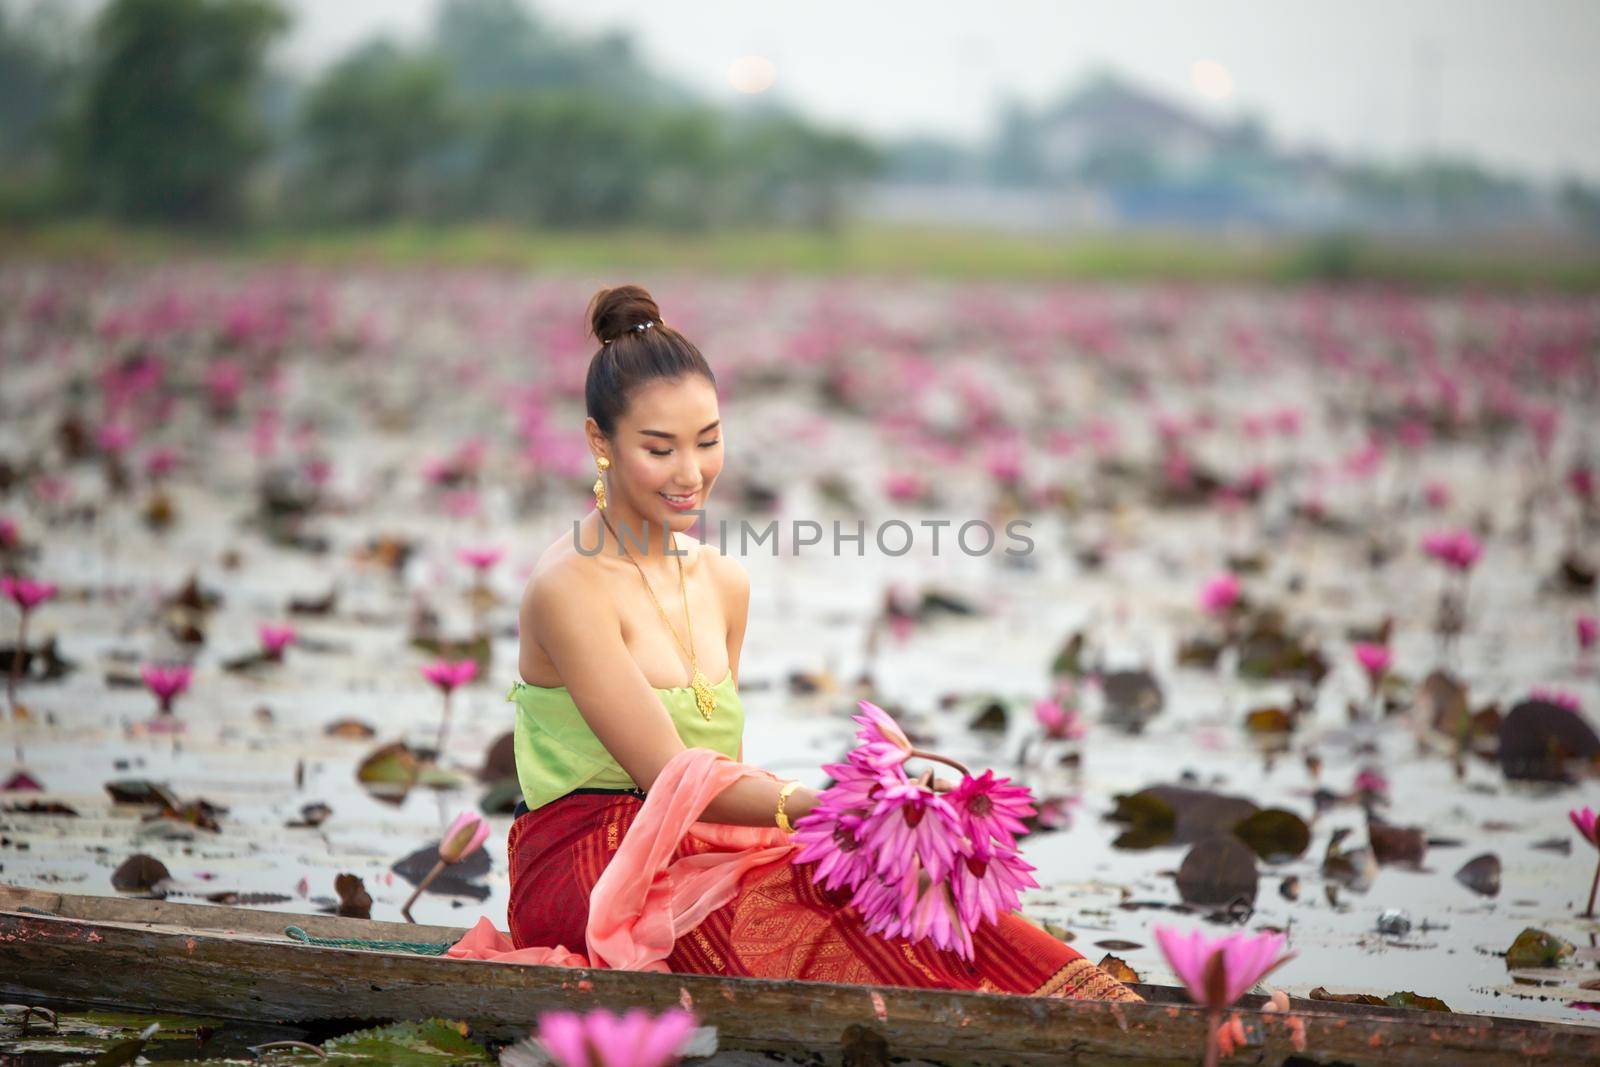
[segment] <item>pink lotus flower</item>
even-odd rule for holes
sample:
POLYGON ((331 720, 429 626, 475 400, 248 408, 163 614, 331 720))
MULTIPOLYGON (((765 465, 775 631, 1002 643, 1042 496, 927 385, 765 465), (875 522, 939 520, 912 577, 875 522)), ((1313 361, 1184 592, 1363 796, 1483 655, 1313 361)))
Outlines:
POLYGON ((1455 570, 1465 572, 1470 570, 1482 555, 1482 545, 1469 530, 1457 530, 1431 533, 1424 536, 1422 546, 1425 553, 1455 570))
POLYGON ((885 479, 884 490, 891 501, 901 504, 913 503, 921 499, 926 491, 926 483, 920 475, 908 472, 891 474, 885 479))
POLYGON ((30 579, 7 576, 0 576, 0 594, 12 600, 25 615, 42 603, 54 597, 58 591, 58 586, 53 583, 35 581, 30 579))
POLYGON ((916 783, 895 781, 884 784, 878 793, 865 836, 865 845, 877 858, 877 873, 890 879, 915 862, 937 880, 946 877, 955 861, 962 827, 952 806, 945 798, 916 783))
POLYGON ((451 712, 451 693, 458 687, 469 683, 476 677, 478 668, 475 661, 464 660, 455 662, 439 661, 426 665, 423 669, 424 676, 441 690, 443 701, 442 717, 436 744, 436 752, 442 759, 448 734, 451 712))
POLYGON ((655 1018, 642 1008, 633 1008, 618 1017, 602 1007, 583 1014, 563 1011, 546 1012, 538 1017, 538 1040, 559 1067, 666 1067, 679 1061, 683 1049, 695 1025, 695 1016, 680 1008, 669 1009, 655 1018))
POLYGON ((487 571, 496 565, 504 556, 504 550, 497 547, 487 547, 483 548, 463 548, 457 552, 457 558, 462 562, 470 566, 481 576, 487 571))
POLYGON ((179 460, 177 452, 169 446, 163 446, 154 450, 145 457, 145 470, 150 477, 157 480, 169 474, 177 468, 179 460))
POLYGON ((0 517, 0 550, 10 550, 16 547, 20 542, 20 533, 16 522, 10 518, 0 517))
POLYGON ((1021 890, 1039 886, 1030 873, 1036 869, 1013 852, 995 848, 992 842, 974 846, 973 855, 961 857, 955 866, 951 887, 958 914, 967 929, 977 929, 980 917, 994 924, 1000 915, 1019 910, 1021 890))
POLYGON ((437 661, 423 667, 423 674, 427 679, 447 694, 459 687, 469 683, 476 677, 478 668, 476 662, 471 660, 453 662, 437 661))
POLYGON ((266 653, 274 660, 281 660, 285 649, 297 639, 296 629, 289 624, 280 625, 263 623, 258 628, 258 636, 266 653))
POLYGON ((858 750, 871 768, 882 771, 902 765, 915 751, 908 737, 893 719, 877 705, 861 699, 857 704, 862 714, 851 717, 861 727, 855 735, 863 744, 858 750))
POLYGON ((1229 572, 1210 579, 1202 589, 1200 599, 1202 609, 1208 614, 1217 615, 1226 613, 1236 605, 1240 596, 1240 584, 1237 578, 1229 572))
POLYGON ((1011 847, 1015 847, 1017 836, 1028 832, 1023 819, 1034 814, 1031 791, 1025 786, 1013 785, 1008 778, 996 777, 991 769, 976 777, 964 776, 955 789, 946 794, 946 799, 960 816, 964 833, 976 846, 981 842, 993 841, 1011 847))
POLYGON ((1600 636, 1600 619, 1593 615, 1581 614, 1575 619, 1575 632, 1581 650, 1587 651, 1595 646, 1600 636))
MULTIPOLYGON (((1595 848, 1600 849, 1600 818, 1590 807, 1586 807, 1569 811, 1569 818, 1582 837, 1595 848)), ((1597 858, 1597 867, 1591 886, 1587 907, 1582 917, 1592 919, 1595 915, 1596 892, 1600 890, 1600 858, 1597 858)))
POLYGON ((183 665, 169 666, 146 664, 141 669, 141 676, 146 686, 159 700, 161 714, 171 714, 172 704, 179 695, 186 691, 192 678, 192 668, 183 665))
POLYGON ((1156 925, 1152 930, 1163 954, 1194 1002, 1207 1009, 1210 1018, 1204 1064, 1208 1067, 1214 1067, 1219 1055, 1218 1035, 1222 1013, 1258 982, 1293 957, 1293 953, 1284 953, 1285 937, 1275 933, 1253 934, 1237 933, 1212 941, 1196 930, 1186 937, 1167 927, 1156 925))
POLYGON ((1600 816, 1586 805, 1583 809, 1572 809, 1569 813, 1569 817, 1573 824, 1584 839, 1593 846, 1600 850, 1600 824, 1600 816))
POLYGON ((1044 730, 1048 738, 1060 740, 1080 740, 1085 736, 1086 730, 1081 714, 1074 708, 1065 708, 1054 699, 1045 698, 1035 702, 1033 709, 1036 720, 1044 730))
POLYGON ((1364 768, 1355 775, 1352 788, 1358 794, 1374 796, 1386 796, 1389 789, 1389 782, 1382 774, 1370 768, 1364 768))
POLYGON ((440 860, 448 864, 458 863, 479 849, 490 834, 490 826, 482 816, 475 812, 468 811, 458 815, 444 834, 439 847, 440 860))
POLYGON ((95 434, 96 443, 103 452, 120 456, 134 441, 136 435, 132 429, 123 425, 107 424, 99 427, 95 434))
POLYGON ((1370 643, 1358 643, 1353 646, 1354 655, 1367 675, 1371 686, 1376 690, 1391 664, 1391 652, 1385 645, 1370 643))
POLYGON ((1161 951, 1190 996, 1196 1003, 1216 1012, 1228 1008, 1264 977, 1293 957, 1292 953, 1284 953, 1285 937, 1275 933, 1252 935, 1236 933, 1211 942, 1198 930, 1185 936, 1168 927, 1156 925, 1153 931, 1161 951))

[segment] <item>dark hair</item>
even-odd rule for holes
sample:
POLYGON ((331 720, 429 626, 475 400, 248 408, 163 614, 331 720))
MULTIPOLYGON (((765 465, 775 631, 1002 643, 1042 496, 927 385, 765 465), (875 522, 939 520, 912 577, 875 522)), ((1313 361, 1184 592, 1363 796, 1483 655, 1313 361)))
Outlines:
POLYGON ((694 374, 702 375, 715 386, 716 380, 712 370, 696 346, 676 330, 663 324, 658 306, 647 290, 635 284, 598 290, 588 304, 589 331, 601 344, 588 367, 585 390, 587 412, 607 437, 614 436, 617 418, 626 410, 633 391, 655 379, 675 379, 694 374), (648 322, 649 328, 637 328, 648 322))

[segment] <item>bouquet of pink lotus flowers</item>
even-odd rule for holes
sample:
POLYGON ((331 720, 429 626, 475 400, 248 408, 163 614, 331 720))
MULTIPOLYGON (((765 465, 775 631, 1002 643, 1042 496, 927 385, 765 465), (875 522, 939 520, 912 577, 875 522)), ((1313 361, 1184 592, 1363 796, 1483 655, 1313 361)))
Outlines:
POLYGON ((915 748, 894 720, 875 704, 861 700, 857 737, 863 742, 841 763, 824 765, 835 783, 820 793, 816 806, 795 823, 796 863, 819 861, 814 877, 825 890, 848 888, 871 933, 917 940, 928 938, 970 960, 973 954, 971 935, 983 918, 992 923, 1020 906, 1019 891, 1039 884, 1028 873, 1036 869, 1018 856, 1016 835, 1027 832, 1022 819, 1035 813, 1030 791, 988 771, 974 778, 960 763, 915 748), (906 761, 918 757, 946 763, 963 772, 958 786, 945 792, 935 790, 931 770, 914 779, 906 773, 906 761))

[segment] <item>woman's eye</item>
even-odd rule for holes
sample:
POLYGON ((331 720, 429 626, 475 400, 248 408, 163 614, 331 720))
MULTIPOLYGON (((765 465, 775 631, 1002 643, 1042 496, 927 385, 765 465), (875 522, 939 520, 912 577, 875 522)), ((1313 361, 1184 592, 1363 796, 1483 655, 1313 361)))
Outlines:
MULTIPOLYGON (((653 450, 647 450, 652 455, 660 457, 664 457, 670 455, 672 450, 653 450)), ((701 443, 699 447, 704 448, 712 447, 720 443, 720 439, 701 443)))

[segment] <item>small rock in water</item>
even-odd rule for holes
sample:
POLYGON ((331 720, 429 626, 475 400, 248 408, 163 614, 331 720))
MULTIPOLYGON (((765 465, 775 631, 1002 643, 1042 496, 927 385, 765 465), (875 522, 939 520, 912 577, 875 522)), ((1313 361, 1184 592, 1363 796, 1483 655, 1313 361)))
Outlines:
POLYGON ((1400 909, 1388 909, 1379 916, 1377 923, 1378 931, 1387 935, 1397 937, 1404 937, 1412 929, 1412 920, 1406 912, 1400 909))

